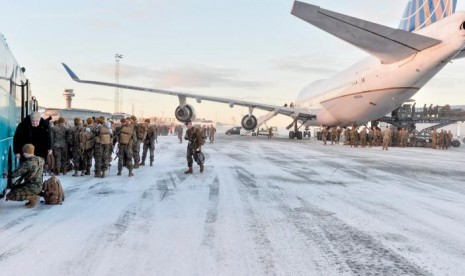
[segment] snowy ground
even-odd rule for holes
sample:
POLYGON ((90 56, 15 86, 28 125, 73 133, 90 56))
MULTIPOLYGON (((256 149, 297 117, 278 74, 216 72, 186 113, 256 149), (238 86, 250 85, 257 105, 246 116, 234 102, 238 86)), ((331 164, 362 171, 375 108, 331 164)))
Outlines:
POLYGON ((465 147, 444 151, 419 148, 392 149, 383 152, 380 148, 353 149, 343 146, 324 146, 315 141, 268 140, 264 137, 229 137, 218 135, 216 143, 205 145, 204 151, 207 158, 206 171, 201 175, 196 165, 194 175, 184 176, 186 143, 179 144, 175 137, 160 137, 154 167, 143 167, 135 171, 136 177, 128 178, 126 169, 121 177, 117 177, 114 163, 107 178, 60 176, 67 198, 62 206, 47 206, 43 204, 33 209, 26 209, 23 202, 0 201, 0 276, 36 275, 238 275, 465 275, 465 147))

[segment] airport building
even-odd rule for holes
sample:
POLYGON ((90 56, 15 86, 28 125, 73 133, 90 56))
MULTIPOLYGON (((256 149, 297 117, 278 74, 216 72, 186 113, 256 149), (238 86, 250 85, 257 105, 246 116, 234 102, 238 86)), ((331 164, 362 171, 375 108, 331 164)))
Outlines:
POLYGON ((71 105, 72 99, 75 95, 72 89, 65 89, 63 95, 65 99, 66 104, 66 108, 45 108, 42 117, 47 118, 51 117, 52 121, 56 120, 62 116, 69 124, 73 124, 74 118, 78 117, 85 121, 88 117, 96 118, 102 116, 108 119, 111 118, 112 114, 108 112, 104 112, 97 110, 86 109, 72 108, 71 105))

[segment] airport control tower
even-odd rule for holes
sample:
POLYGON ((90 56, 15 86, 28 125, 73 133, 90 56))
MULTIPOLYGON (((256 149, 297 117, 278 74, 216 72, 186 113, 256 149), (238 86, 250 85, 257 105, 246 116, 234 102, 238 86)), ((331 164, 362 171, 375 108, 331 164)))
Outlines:
POLYGON ((73 89, 65 89, 64 93, 63 94, 64 98, 65 96, 66 105, 66 109, 71 109, 72 96, 73 98, 75 95, 73 91, 73 89))

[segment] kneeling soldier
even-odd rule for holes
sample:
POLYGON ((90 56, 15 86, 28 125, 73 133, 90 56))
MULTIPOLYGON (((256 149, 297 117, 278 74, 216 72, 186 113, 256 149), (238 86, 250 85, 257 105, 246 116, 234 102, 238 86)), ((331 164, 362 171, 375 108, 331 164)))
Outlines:
POLYGON ((11 175, 12 178, 20 177, 15 183, 9 192, 6 196, 6 200, 19 201, 30 200, 24 205, 29 208, 35 207, 39 200, 39 196, 38 196, 42 189, 43 172, 44 160, 40 157, 34 155, 35 147, 31 144, 27 144, 22 147, 23 156, 26 158, 17 169, 15 169, 11 175))

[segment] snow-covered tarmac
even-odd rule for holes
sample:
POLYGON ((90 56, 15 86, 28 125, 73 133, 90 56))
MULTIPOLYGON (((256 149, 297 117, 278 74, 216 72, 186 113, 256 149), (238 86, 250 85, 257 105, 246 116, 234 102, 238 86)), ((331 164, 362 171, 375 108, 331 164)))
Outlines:
POLYGON ((43 204, 33 209, 26 209, 23 202, 0 201, 0 276, 32 275, 109 275, 344 275, 465 275, 465 146, 444 151, 421 148, 390 148, 389 152, 376 148, 354 149, 344 146, 324 146, 318 141, 290 141, 286 139, 268 140, 264 137, 229 137, 219 134, 215 143, 203 147, 207 158, 205 172, 200 174, 196 165, 194 175, 184 175, 186 143, 179 144, 174 136, 159 137, 154 167, 142 167, 135 171, 136 177, 129 178, 125 169, 121 177, 116 176, 115 162, 106 178, 60 176, 67 197, 63 205, 47 206, 43 204))

